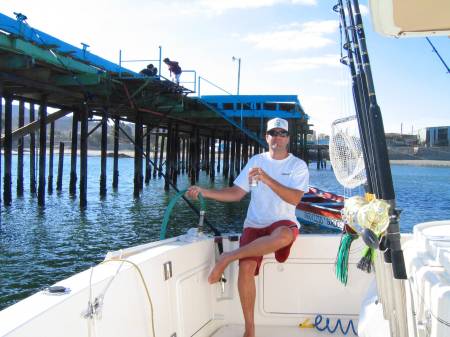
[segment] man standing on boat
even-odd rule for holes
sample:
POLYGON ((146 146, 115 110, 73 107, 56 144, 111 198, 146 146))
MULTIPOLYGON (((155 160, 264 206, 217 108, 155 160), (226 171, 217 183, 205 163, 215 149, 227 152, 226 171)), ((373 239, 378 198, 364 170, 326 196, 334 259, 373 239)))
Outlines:
POLYGON ((269 151, 252 157, 235 180, 233 186, 219 190, 207 189, 196 186, 191 186, 186 194, 195 200, 200 192, 206 198, 224 202, 231 202, 240 201, 251 189, 251 199, 244 224, 244 228, 240 241, 240 248, 233 251, 223 253, 220 257, 208 278, 209 283, 219 282, 225 269, 231 262, 239 260, 238 288, 245 321, 245 332, 244 337, 255 337, 254 316, 254 310, 256 294, 256 289, 254 276, 258 275, 260 265, 264 255, 274 253, 278 262, 284 262, 288 258, 291 247, 299 232, 299 224, 295 215, 295 208, 308 188, 309 174, 306 163, 288 152, 289 137, 287 120, 275 118, 267 122, 266 140, 269 146, 269 151))

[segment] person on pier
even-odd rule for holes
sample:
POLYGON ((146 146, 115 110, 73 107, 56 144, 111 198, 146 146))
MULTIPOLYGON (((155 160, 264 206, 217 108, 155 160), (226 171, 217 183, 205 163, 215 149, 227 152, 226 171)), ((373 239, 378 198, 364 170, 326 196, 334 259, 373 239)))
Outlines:
POLYGON ((182 72, 182 70, 177 61, 172 61, 168 58, 165 58, 163 61, 168 67, 172 81, 179 85, 180 81, 180 76, 182 72))
POLYGON ((258 273, 264 255, 274 253, 277 262, 285 262, 289 255, 291 247, 299 233, 300 226, 295 215, 295 210, 303 195, 308 190, 309 174, 306 163, 288 152, 289 137, 287 120, 275 118, 267 122, 266 140, 269 146, 269 151, 252 157, 235 180, 233 186, 219 190, 203 188, 195 185, 188 188, 187 195, 193 199, 197 199, 199 192, 206 198, 224 202, 234 202, 239 201, 251 190, 251 198, 240 242, 240 248, 222 254, 208 277, 208 282, 212 284, 218 282, 227 266, 234 261, 239 260, 239 267, 238 286, 245 323, 245 332, 244 337, 255 337, 254 312, 256 294, 255 277, 258 273))

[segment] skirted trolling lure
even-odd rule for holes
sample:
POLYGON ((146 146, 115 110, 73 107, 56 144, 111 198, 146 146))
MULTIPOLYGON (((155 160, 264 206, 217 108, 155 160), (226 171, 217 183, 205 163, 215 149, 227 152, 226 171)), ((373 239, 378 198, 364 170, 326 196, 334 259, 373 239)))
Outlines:
POLYGON ((379 242, 381 238, 386 230, 389 223, 389 204, 383 200, 373 199, 369 201, 360 195, 346 199, 344 207, 342 211, 342 218, 345 222, 345 224, 335 263, 336 271, 336 276, 340 282, 346 285, 348 280, 348 265, 349 253, 352 242, 360 236, 366 245, 363 251, 361 260, 357 264, 358 268, 369 273, 371 272, 375 257, 376 251, 379 247, 379 242))

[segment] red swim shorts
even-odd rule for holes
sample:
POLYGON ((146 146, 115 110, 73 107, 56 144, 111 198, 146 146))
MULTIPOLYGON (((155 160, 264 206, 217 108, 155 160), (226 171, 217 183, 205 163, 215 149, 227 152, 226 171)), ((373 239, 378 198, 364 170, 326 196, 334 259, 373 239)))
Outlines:
MULTIPOLYGON (((289 220, 281 220, 274 223, 267 227, 261 228, 256 228, 248 227, 244 228, 243 232, 240 238, 240 247, 246 245, 260 237, 267 236, 271 234, 277 227, 285 226, 291 229, 294 235, 294 240, 287 246, 275 251, 275 257, 278 262, 285 262, 289 256, 291 247, 299 233, 299 228, 298 230, 297 224, 289 220)), ((263 257, 264 256, 257 256, 253 257, 247 257, 239 260, 251 260, 257 262, 257 267, 255 271, 255 275, 259 275, 259 270, 263 257)))

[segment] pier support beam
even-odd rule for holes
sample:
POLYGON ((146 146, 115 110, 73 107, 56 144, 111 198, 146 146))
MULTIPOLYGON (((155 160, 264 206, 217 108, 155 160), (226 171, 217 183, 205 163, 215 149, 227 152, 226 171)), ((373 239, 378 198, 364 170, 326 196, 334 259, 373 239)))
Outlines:
MULTIPOLYGON (((30 132, 30 148, 29 159, 30 167, 29 165, 30 181, 30 194, 35 197, 36 191, 36 152, 35 141, 36 143, 35 136, 35 132, 30 132)), ((30 103, 29 118, 29 122, 32 123, 35 119, 35 107, 34 103, 30 103)))
POLYGON ((173 153, 172 155, 173 147, 173 129, 172 124, 173 123, 169 122, 167 130, 167 143, 166 158, 165 175, 165 179, 164 190, 167 191, 169 190, 169 182, 171 179, 172 159, 173 153))
MULTIPOLYGON (((23 165, 24 141, 24 137, 22 136, 18 138, 18 142, 17 165, 17 195, 18 197, 22 197, 24 192, 23 175, 23 165)), ((19 109, 18 124, 18 128, 20 128, 24 126, 24 101, 19 101, 19 109)))
POLYGON ((80 124, 80 208, 85 209, 87 205, 87 159, 88 137, 88 121, 89 111, 86 105, 81 113, 80 124))
POLYGON ((186 171, 186 138, 183 137, 181 141, 182 141, 181 150, 181 172, 183 175, 186 171))
POLYGON ((11 176, 12 154, 12 98, 8 96, 5 96, 5 114, 4 118, 5 124, 5 134, 3 146, 4 150, 4 168, 3 191, 3 200, 5 206, 10 206, 12 201, 11 188, 11 176))
POLYGON ((135 131, 134 162, 134 190, 133 194, 134 198, 140 198, 140 192, 143 186, 142 164, 143 148, 143 138, 142 123, 139 115, 137 115, 135 125, 135 131))
POLYGON ((113 166, 113 181, 112 186, 115 191, 118 187, 119 170, 118 169, 118 161, 119 141, 119 133, 120 127, 119 129, 120 124, 120 121, 117 117, 114 122, 114 135, 113 166))
POLYGON ((157 171, 158 165, 158 155, 159 137, 159 130, 160 129, 156 128, 154 145, 153 162, 154 163, 153 168, 153 178, 156 178, 157 171))
POLYGON ((151 138, 151 132, 152 128, 148 125, 147 124, 146 131, 146 148, 145 159, 146 157, 145 164, 145 182, 147 185, 150 181, 152 172, 151 171, 152 168, 150 163, 151 147, 151 141, 150 136, 151 138))
POLYGON ((231 187, 235 178, 235 163, 236 143, 235 134, 234 129, 231 138, 231 142, 230 147, 231 145, 230 152, 230 164, 229 181, 228 185, 231 187))
POLYGON ((227 136, 225 136, 224 141, 224 146, 223 165, 223 175, 227 180, 229 176, 229 160, 230 148, 230 144, 229 137, 227 136))
POLYGON ((38 205, 43 206, 45 205, 45 199, 46 163, 46 151, 47 131, 46 127, 47 109, 47 97, 43 97, 39 109, 39 124, 40 128, 39 139, 40 146, 39 151, 39 172, 38 195, 38 205))
POLYGON ((102 112, 101 131, 101 161, 100 184, 100 197, 102 198, 106 197, 107 189, 106 185, 107 177, 107 138, 108 126, 107 122, 108 120, 107 113, 106 109, 102 112))
POLYGON ((160 178, 162 175, 162 168, 164 157, 164 142, 166 138, 165 136, 161 136, 161 146, 159 150, 159 164, 158 177, 160 178))
POLYGON ((211 150, 210 155, 210 166, 209 164, 210 172, 210 179, 213 183, 215 180, 215 143, 216 141, 214 132, 213 131, 212 136, 210 139, 210 146, 211 150))
POLYGON ((85 209, 87 205, 87 170, 88 138, 88 121, 89 111, 87 106, 81 111, 80 122, 80 186, 79 184, 80 191, 80 209, 85 209))
POLYGON ((71 165, 70 174, 69 193, 72 197, 76 194, 77 172, 77 159, 78 137, 78 126, 79 112, 75 111, 74 110, 72 118, 72 123, 71 146, 71 165))
POLYGON ((57 179, 57 183, 56 188, 57 192, 61 192, 62 190, 62 182, 63 174, 64 154, 64 142, 60 142, 59 149, 59 157, 58 166, 57 179))
POLYGON ((221 147, 222 141, 219 137, 218 141, 217 156, 217 173, 220 173, 220 168, 221 154, 222 152, 221 147))
POLYGON ((48 189, 47 187, 48 194, 52 194, 53 192, 53 169, 54 149, 54 136, 55 126, 54 122, 51 122, 50 129, 50 133, 49 154, 49 166, 48 185, 48 189))

